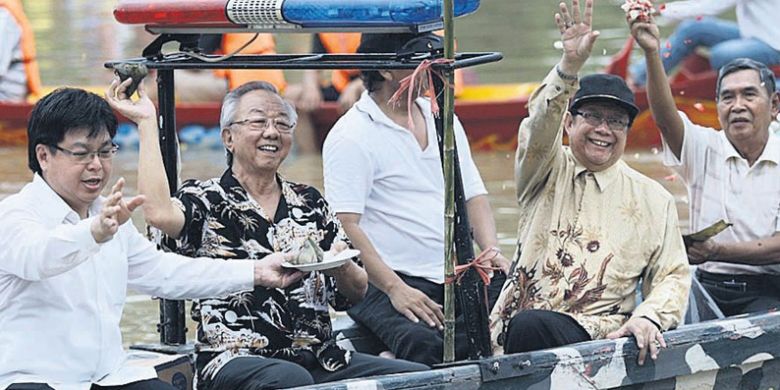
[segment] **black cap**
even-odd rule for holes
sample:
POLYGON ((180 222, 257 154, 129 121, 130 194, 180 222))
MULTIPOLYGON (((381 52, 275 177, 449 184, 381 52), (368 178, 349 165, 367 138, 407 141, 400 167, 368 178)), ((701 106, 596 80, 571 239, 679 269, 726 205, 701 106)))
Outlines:
POLYGON ((570 105, 570 110, 575 110, 586 102, 599 100, 606 101, 611 101, 617 104, 626 110, 629 116, 629 121, 632 122, 640 110, 635 104, 634 95, 623 79, 617 76, 608 74, 591 74, 581 78, 580 83, 580 88, 576 93, 570 105))

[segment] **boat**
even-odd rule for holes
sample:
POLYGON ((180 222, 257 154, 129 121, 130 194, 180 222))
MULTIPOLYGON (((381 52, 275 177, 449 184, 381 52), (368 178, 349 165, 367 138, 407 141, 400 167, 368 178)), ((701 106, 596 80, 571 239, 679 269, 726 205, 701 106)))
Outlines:
MULTIPOLYGON (((517 145, 517 130, 522 119, 528 115, 527 102, 539 82, 527 83, 466 85, 456 101, 455 111, 467 132, 472 150, 483 151, 513 152, 517 145)), ((689 58, 670 81, 678 108, 689 116, 694 123, 719 129, 715 99, 716 73, 710 69, 706 58, 696 55, 689 58)), ((215 147, 220 144, 218 125, 220 102, 205 103, 177 103, 176 108, 177 126, 182 142, 192 144, 205 143, 215 147)), ((32 102, 26 103, 0 103, 0 146, 21 146, 26 144, 26 122, 32 107, 32 102)), ((627 144, 629 150, 648 151, 661 146, 660 136, 650 113, 644 90, 637 90, 634 96, 640 111, 632 127, 627 144)), ((341 115, 338 105, 333 102, 325 102, 313 115, 319 143, 323 142, 327 132, 341 115)), ((614 56, 604 71, 625 77, 629 58, 634 45, 633 39, 629 38, 619 53, 614 56)), ((131 145, 137 141, 134 128, 126 119, 120 117, 120 126, 117 137, 120 146, 131 145)), ((89 90, 102 94, 105 88, 90 86, 89 90)), ((774 68, 775 74, 780 75, 780 65, 774 68)))

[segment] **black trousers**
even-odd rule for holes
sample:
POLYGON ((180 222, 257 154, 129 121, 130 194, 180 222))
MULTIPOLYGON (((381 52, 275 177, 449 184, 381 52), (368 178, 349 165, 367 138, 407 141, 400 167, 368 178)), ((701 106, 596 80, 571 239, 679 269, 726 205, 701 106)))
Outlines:
POLYGON ((736 275, 711 273, 701 270, 696 270, 696 277, 711 296, 723 313, 727 316, 767 310, 780 307, 780 275, 736 275))
MULTIPOLYGON (((348 315, 366 327, 380 339, 398 358, 422 363, 430 366, 442 362, 443 354, 443 333, 437 329, 432 328, 423 322, 415 323, 409 320, 403 315, 395 310, 388 296, 369 283, 367 294, 363 301, 349 310, 348 315)), ((444 286, 430 281, 426 279, 399 274, 402 280, 411 287, 419 290, 439 304, 444 304, 444 286)), ((455 359, 460 361, 468 356, 468 342, 463 324, 464 319, 459 307, 456 309, 455 359)), ((503 273, 496 273, 488 289, 489 305, 491 309, 496 301, 506 278, 503 273)))
MULTIPOLYGON (((177 390, 176 388, 169 384, 158 379, 150 379, 117 386, 104 386, 92 385, 90 390, 177 390)), ((18 384, 13 384, 6 389, 10 390, 52 390, 54 389, 46 384, 38 383, 16 383, 18 384)))
POLYGON ((395 359, 388 359, 360 353, 353 353, 350 365, 333 373, 325 370, 317 364, 308 369, 298 364, 284 360, 254 356, 240 357, 232 359, 219 370, 212 381, 199 383, 199 390, 219 390, 223 389, 240 390, 253 390, 287 388, 369 376, 428 370, 427 366, 417 363, 395 359))
POLYGON ((543 310, 525 310, 518 313, 510 320, 503 349, 507 354, 533 351, 543 349, 559 347, 565 345, 592 340, 590 336, 582 326, 570 316, 558 312, 543 310))

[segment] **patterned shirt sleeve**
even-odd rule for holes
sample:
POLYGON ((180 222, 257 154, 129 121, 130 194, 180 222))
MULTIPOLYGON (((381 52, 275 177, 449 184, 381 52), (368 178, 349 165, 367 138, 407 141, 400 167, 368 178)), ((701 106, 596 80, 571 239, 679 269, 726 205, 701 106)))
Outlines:
POLYGON ((690 268, 688 264, 684 246, 678 224, 678 219, 674 200, 670 199, 667 203, 665 226, 661 247, 654 252, 644 274, 642 288, 645 299, 632 313, 632 317, 639 317, 646 316, 656 323, 661 325, 662 330, 666 330, 676 327, 682 320, 686 306, 691 284, 690 268))
POLYGON ((518 199, 522 205, 527 201, 529 197, 533 197, 552 170, 556 162, 561 160, 563 155, 562 142, 563 124, 563 118, 568 106, 569 97, 578 89, 578 84, 566 81, 560 78, 554 69, 546 77, 538 88, 532 95, 529 104, 529 116, 522 121, 519 131, 515 165, 515 177, 518 199))

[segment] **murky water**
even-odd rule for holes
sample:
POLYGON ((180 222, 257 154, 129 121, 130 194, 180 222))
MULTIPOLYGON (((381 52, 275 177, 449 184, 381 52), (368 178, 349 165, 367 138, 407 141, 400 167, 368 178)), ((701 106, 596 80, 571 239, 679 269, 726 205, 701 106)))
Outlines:
MULTIPOLYGON (((35 31, 43 82, 47 85, 106 85, 112 76, 102 65, 107 60, 139 56, 142 48, 154 38, 139 27, 118 25, 111 14, 115 1, 71 0, 23 0, 25 8, 35 31)), ((560 52, 552 47, 558 35, 552 16, 557 7, 558 0, 483 0, 479 11, 474 15, 456 20, 456 32, 460 51, 499 51, 504 53, 504 61, 473 69, 476 81, 488 83, 539 81, 560 57, 560 52)), ((506 253, 512 253, 516 232, 517 207, 515 203, 511 153, 477 154, 475 158, 489 191, 497 223, 500 244, 506 253)), ((627 34, 619 4, 623 0, 598 0, 594 26, 602 32, 586 70, 599 69, 622 46, 627 34)), ((126 344, 157 342, 156 324, 158 320, 157 303, 148 297, 130 293, 122 324, 126 344)), ((0 199, 19 190, 32 177, 26 165, 26 149, 0 149, 0 199)), ((626 155, 626 160, 637 169, 656 179, 677 196, 681 220, 687 220, 684 188, 680 182, 667 177, 672 173, 660 164, 660 157, 651 151, 641 154, 626 155)), ((222 151, 200 149, 184 151, 181 177, 204 179, 220 175, 225 166, 222 151)), ((291 156, 282 170, 289 178, 322 188, 321 158, 317 157, 296 158, 291 156)), ((116 158, 114 178, 124 176, 127 180, 126 193, 135 194, 137 153, 123 150, 116 158)), ((300 34, 278 36, 279 52, 302 52, 308 49, 309 36, 300 34)), ((142 216, 138 213, 133 219, 139 229, 143 229, 142 216)), ((294 81, 300 77, 300 73, 290 72, 287 78, 294 81)), ((195 326, 189 324, 191 340, 195 326)))

